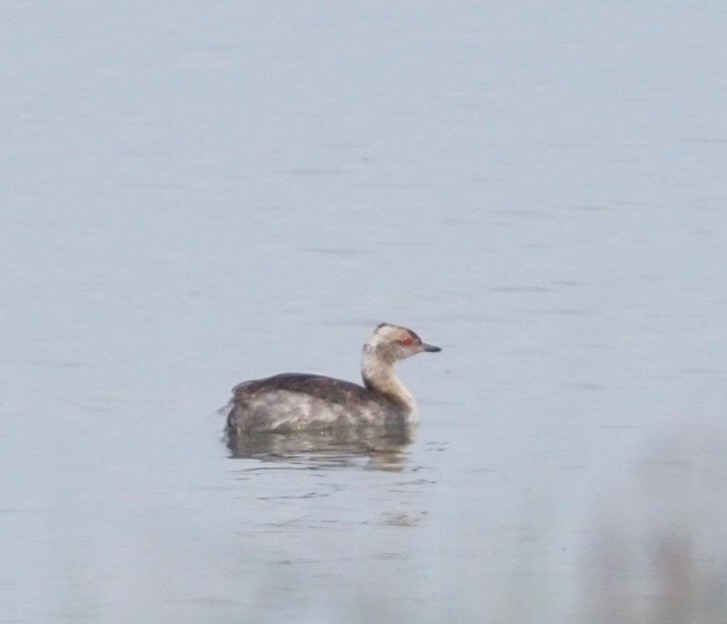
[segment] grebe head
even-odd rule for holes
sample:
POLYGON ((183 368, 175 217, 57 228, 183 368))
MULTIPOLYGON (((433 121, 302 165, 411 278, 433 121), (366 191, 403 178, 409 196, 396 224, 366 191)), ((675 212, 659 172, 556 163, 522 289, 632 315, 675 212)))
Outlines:
POLYGON ((402 360, 422 352, 439 352, 442 348, 424 343, 416 333, 406 328, 385 323, 381 323, 376 329, 373 335, 364 346, 364 353, 374 355, 384 361, 391 364, 397 361, 402 360))

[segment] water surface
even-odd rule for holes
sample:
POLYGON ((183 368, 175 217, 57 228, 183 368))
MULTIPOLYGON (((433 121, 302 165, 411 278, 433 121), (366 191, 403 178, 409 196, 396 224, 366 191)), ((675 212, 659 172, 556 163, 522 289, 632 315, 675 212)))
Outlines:
POLYGON ((722 622, 727 612, 726 458, 727 138, 726 9, 716 1, 688 7, 647 1, 583 7, 575 3, 337 3, 276 1, 261 3, 15 3, 2 10, 0 117, 3 128, 0 242, 2 422, 0 441, 0 622, 378 622, 722 622), (400 373, 421 403, 422 422, 413 440, 374 444, 302 438, 259 440, 231 452, 221 439, 224 418, 214 414, 242 379, 299 370, 357 379, 359 346, 381 320, 410 326, 444 352, 404 362, 400 373))

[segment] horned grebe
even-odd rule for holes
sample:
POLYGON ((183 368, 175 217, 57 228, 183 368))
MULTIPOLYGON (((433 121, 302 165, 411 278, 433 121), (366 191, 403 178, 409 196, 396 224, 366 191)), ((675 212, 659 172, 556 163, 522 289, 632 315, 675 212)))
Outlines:
POLYGON ((341 427, 403 425, 417 421, 416 403, 412 395, 399 380, 394 371, 394 363, 422 352, 440 352, 441 348, 423 343, 417 333, 405 328, 384 323, 379 325, 363 347, 361 367, 363 386, 330 377, 308 374, 282 374, 259 380, 246 381, 234 387, 227 422, 227 435, 233 437, 244 432, 287 432, 331 429, 341 427))

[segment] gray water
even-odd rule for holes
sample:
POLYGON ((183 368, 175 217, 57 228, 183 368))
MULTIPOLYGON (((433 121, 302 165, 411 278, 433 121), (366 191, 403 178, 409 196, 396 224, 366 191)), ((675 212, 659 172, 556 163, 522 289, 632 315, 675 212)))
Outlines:
POLYGON ((1 261, 0 622, 257 622, 722 623, 727 620, 727 243, 727 9, 723 3, 312 2, 13 2, 0 8, 1 261), (399 372, 420 402, 422 422, 411 443, 333 445, 321 438, 270 439, 231 453, 221 439, 224 417, 215 414, 237 382, 283 371, 307 371, 357 380, 359 346, 381 320, 409 326, 444 351, 405 362, 399 372))

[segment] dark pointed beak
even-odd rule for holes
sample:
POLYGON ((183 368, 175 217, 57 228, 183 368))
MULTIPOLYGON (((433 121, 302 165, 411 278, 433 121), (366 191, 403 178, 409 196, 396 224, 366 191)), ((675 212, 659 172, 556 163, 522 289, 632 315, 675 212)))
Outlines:
POLYGON ((422 351, 427 352, 440 352, 441 348, 437 346, 427 344, 423 343, 422 346, 422 351))

